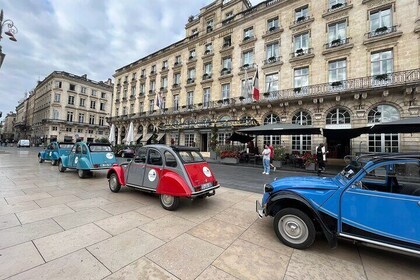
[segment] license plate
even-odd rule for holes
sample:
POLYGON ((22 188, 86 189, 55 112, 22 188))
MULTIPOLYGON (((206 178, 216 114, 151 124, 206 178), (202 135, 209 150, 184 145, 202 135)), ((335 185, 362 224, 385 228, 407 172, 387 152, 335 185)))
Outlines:
POLYGON ((210 188, 214 185, 210 182, 210 183, 203 184, 201 187, 202 190, 210 188))

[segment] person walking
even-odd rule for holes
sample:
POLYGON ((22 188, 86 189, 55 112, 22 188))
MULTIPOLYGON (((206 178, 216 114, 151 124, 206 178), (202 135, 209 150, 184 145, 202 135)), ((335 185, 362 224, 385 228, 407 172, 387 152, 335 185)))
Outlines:
POLYGON ((273 165, 274 157, 274 148, 272 144, 269 145, 270 153, 270 167, 274 168, 273 169, 273 171, 276 171, 276 167, 273 165))
POLYGON ((323 143, 320 143, 316 148, 316 155, 318 167, 317 173, 319 177, 322 171, 325 171, 325 166, 326 154, 325 147, 323 143))
POLYGON ((264 146, 264 149, 262 153, 263 158, 263 162, 264 172, 261 174, 269 175, 270 171, 270 158, 271 150, 270 150, 268 145, 266 143, 264 146))

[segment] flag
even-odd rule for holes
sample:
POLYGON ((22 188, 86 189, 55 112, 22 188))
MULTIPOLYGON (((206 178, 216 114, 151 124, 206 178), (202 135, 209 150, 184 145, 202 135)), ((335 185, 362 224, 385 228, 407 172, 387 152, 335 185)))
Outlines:
POLYGON ((162 109, 163 107, 163 97, 161 92, 160 92, 156 94, 155 99, 154 106, 155 104, 155 109, 162 109))
POLYGON ((258 67, 257 69, 253 80, 252 93, 252 97, 254 101, 259 101, 260 97, 259 84, 258 86, 259 81, 258 74, 258 67))

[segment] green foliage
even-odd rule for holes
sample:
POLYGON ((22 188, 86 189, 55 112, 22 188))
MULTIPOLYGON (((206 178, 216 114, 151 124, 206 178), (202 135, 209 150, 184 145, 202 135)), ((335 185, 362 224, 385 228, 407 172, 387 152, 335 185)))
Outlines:
POLYGON ((96 139, 95 140, 96 143, 99 143, 110 144, 108 139, 103 137, 102 138, 96 139))
POLYGON ((279 161, 284 161, 286 156, 285 153, 285 148, 282 146, 275 146, 274 149, 274 160, 279 161))
POLYGON ((218 129, 215 124, 214 124, 213 128, 212 128, 210 144, 210 149, 214 151, 215 151, 218 143, 218 129))

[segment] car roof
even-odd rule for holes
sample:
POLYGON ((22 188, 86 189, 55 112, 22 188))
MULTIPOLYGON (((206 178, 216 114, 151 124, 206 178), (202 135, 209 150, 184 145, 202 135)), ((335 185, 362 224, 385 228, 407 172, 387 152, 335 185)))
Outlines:
POLYGON ((357 157, 356 160, 358 162, 368 162, 366 161, 381 162, 391 160, 420 160, 420 152, 410 152, 406 153, 376 153, 364 154, 357 157))
POLYGON ((157 149, 161 151, 169 150, 178 151, 194 151, 199 152, 200 150, 200 149, 196 147, 182 146, 169 146, 162 144, 149 144, 151 145, 146 145, 141 148, 153 148, 157 149))

